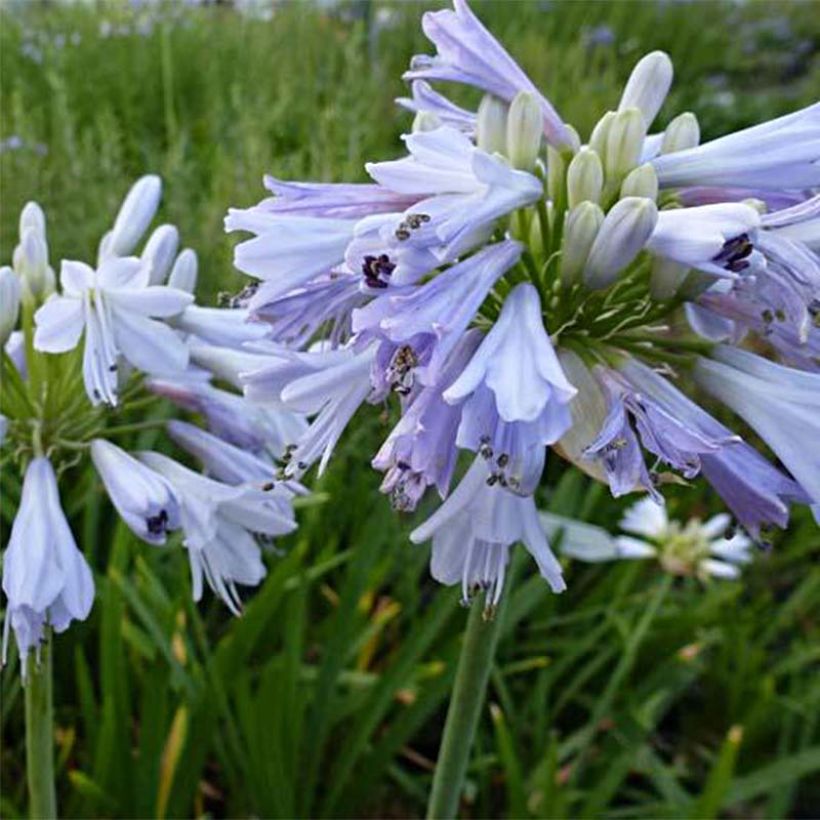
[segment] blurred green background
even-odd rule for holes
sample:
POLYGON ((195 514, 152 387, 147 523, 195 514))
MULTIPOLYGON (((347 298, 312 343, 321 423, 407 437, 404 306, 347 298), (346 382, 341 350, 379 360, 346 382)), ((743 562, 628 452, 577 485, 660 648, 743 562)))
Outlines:
MULTIPOLYGON (((97 572, 98 601, 90 619, 56 640, 55 685, 60 806, 65 816, 251 816, 414 817, 423 813, 465 617, 457 591, 440 588, 428 577, 428 547, 411 547, 406 536, 414 520, 392 514, 367 461, 389 429, 387 419, 363 412, 344 440, 313 506, 300 511, 301 527, 269 561, 269 575, 236 620, 211 596, 194 607, 182 549, 151 550, 118 522, 92 475, 79 476, 64 499, 78 541, 97 572)), ((231 265, 232 240, 221 232, 227 206, 246 206, 262 198, 261 175, 324 180, 362 180, 364 160, 394 157, 409 119, 392 105, 411 53, 428 50, 417 22, 426 5, 373 3, 216 5, 123 3, 4 3, 0 12, 0 183, 0 260, 10 260, 21 206, 34 197, 46 208, 51 257, 90 259, 131 181, 147 171, 161 174, 166 184, 160 220, 178 224, 185 244, 199 252, 203 303, 244 284, 231 265)), ((820 810, 820 538, 811 518, 801 510, 787 533, 735 583, 671 579, 653 565, 568 566, 568 592, 554 597, 521 555, 462 807, 464 817, 815 817, 820 810)), ((617 97, 633 63, 647 50, 665 48, 676 62, 677 80, 660 120, 690 108, 698 113, 706 138, 814 103, 820 87, 820 16, 817 3, 533 2, 476 3, 476 10, 583 136, 617 97)), ((22 700, 16 659, 2 671, 2 815, 12 817, 25 812, 22 700)), ((612 527, 625 505, 553 457, 540 498, 545 509, 612 527)), ((721 504, 700 483, 673 491, 671 509, 677 518, 715 513, 721 504)), ((19 489, 5 471, 1 522, 7 533, 19 489)), ((134 447, 155 446, 153 433, 134 438, 134 447)))

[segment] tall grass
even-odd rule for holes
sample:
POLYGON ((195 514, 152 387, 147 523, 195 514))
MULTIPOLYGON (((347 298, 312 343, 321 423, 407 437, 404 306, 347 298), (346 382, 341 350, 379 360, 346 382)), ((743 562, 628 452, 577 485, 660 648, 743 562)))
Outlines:
MULTIPOLYGON (((417 816, 424 807, 465 618, 456 591, 439 588, 427 575, 427 551, 406 541, 411 521, 391 514, 366 459, 390 427, 374 417, 353 428, 310 504, 300 511, 301 527, 269 561, 269 575, 235 620, 213 599, 193 606, 182 550, 149 550, 116 520, 92 475, 78 476, 66 501, 78 540, 96 569, 99 598, 91 619, 55 641, 59 800, 65 816, 417 816)), ((820 623, 820 542, 809 515, 798 515, 787 534, 735 584, 672 580, 647 565, 569 566, 567 594, 552 596, 521 555, 470 772, 464 816, 569 817, 811 816, 820 803, 820 623)), ((268 22, 241 16, 227 7, 164 6, 149 34, 101 36, 101 23, 133 29, 150 12, 114 3, 96 6, 18 6, 2 11, 0 38, 1 139, 18 136, 23 147, 3 150, 0 259, 10 258, 21 204, 36 197, 47 210, 52 258, 91 258, 119 200, 135 176, 153 170, 166 180, 162 218, 180 226, 184 242, 198 250, 208 298, 241 285, 221 223, 227 205, 246 205, 261 197, 261 174, 320 179, 362 179, 364 159, 395 155, 407 118, 392 106, 409 56, 425 47, 417 26, 422 5, 343 6, 333 14, 303 2, 283 5, 268 22), (41 63, 26 56, 32 42, 42 50, 41 63)), ((820 84, 819 23, 811 4, 521 2, 480 5, 479 11, 570 120, 587 130, 616 97, 633 61, 646 50, 664 47, 676 62, 678 81, 660 119, 686 108, 697 110, 708 136, 813 102, 820 84)), ((2 814, 11 817, 24 813, 21 691, 15 659, 2 671, 2 814)), ((610 526, 624 505, 553 459, 540 500, 555 512, 610 526)), ((705 515, 720 506, 707 490, 681 488, 671 501, 675 516, 705 515)), ((3 471, 2 525, 8 531, 19 489, 3 471)), ((152 447, 153 433, 143 433, 133 444, 152 447)))

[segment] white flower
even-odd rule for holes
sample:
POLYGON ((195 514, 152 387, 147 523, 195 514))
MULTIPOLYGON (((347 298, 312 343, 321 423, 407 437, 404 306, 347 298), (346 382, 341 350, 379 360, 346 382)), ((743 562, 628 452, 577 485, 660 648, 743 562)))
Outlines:
POLYGON ((149 270, 135 258, 110 257, 95 271, 83 262, 63 261, 60 276, 62 294, 51 298, 35 314, 36 330, 34 344, 36 349, 54 354, 74 349, 85 329, 83 373, 87 393, 93 404, 106 403, 117 404, 117 373, 120 356, 138 369, 150 373, 166 373, 184 370, 188 362, 188 348, 170 328, 150 317, 171 317, 181 312, 194 299, 190 294, 163 286, 148 286, 149 270))
POLYGON ((739 578, 739 566, 751 560, 752 540, 742 533, 727 534, 731 520, 729 515, 722 513, 704 522, 694 518, 684 524, 670 520, 665 507, 647 496, 626 510, 620 522, 621 529, 629 534, 614 536, 601 527, 541 512, 541 520, 548 535, 558 543, 561 553, 585 562, 594 563, 623 559, 657 559, 666 571, 676 575, 695 575, 703 579, 709 576, 730 579, 739 578))
POLYGON ((5 663, 10 628, 14 631, 25 675, 27 653, 41 642, 46 624, 58 632, 64 631, 74 619, 83 620, 88 616, 94 598, 94 584, 90 568, 77 546, 61 507, 56 479, 52 465, 47 458, 39 457, 31 461, 26 470, 19 509, 13 523, 8 546, 4 556, 2 586, 8 600, 5 619, 2 656, 5 663))
POLYGON ((235 584, 256 586, 267 572, 254 533, 263 536, 276 536, 290 532, 296 527, 293 519, 285 516, 271 504, 264 491, 246 486, 229 486, 196 473, 165 456, 154 452, 142 452, 138 457, 142 462, 165 478, 170 483, 179 502, 182 529, 191 567, 194 600, 201 600, 203 576, 214 591, 236 615, 242 604, 235 584))
POLYGON ((111 500, 117 511, 135 535, 150 544, 165 545, 167 533, 180 527, 179 506, 170 485, 165 479, 120 448, 103 439, 93 439, 90 449, 92 460, 111 500))
POLYGON ((684 525, 669 520, 666 508, 649 497, 645 497, 627 510, 620 523, 621 529, 632 534, 619 536, 614 540, 621 556, 640 557, 654 553, 664 568, 674 574, 693 574, 733 579, 739 577, 738 565, 750 562, 751 539, 741 533, 725 536, 731 521, 729 514, 721 513, 702 523, 697 519, 691 519, 684 525), (633 536, 639 535, 649 539, 652 544, 633 536))

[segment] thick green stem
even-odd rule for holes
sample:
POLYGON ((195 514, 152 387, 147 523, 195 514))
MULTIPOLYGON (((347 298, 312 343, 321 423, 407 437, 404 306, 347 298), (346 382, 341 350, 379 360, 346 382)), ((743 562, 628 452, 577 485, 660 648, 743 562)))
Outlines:
POLYGON ((503 606, 492 620, 485 619, 481 600, 475 600, 472 605, 466 628, 452 695, 449 706, 427 811, 427 817, 436 820, 456 817, 473 742, 481 711, 484 705, 487 685, 503 616, 503 606))
POLYGON ((38 820, 48 820, 57 816, 54 771, 51 641, 50 637, 41 647, 39 664, 33 654, 29 653, 25 688, 26 760, 29 798, 29 816, 38 820))

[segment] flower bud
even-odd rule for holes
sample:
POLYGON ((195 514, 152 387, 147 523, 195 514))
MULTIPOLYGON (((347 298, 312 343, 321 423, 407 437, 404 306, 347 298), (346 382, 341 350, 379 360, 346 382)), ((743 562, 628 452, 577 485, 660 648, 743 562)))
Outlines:
POLYGON ((573 158, 567 171, 567 183, 568 205, 570 209, 584 201, 599 203, 603 185, 603 167, 597 152, 585 146, 573 158))
POLYGON ((185 291, 192 294, 196 288, 198 267, 197 255, 192 249, 186 248, 181 251, 174 264, 168 280, 168 285, 173 288, 185 291))
POLYGON ((599 158, 604 156, 608 139, 610 129, 615 117, 615 112, 607 111, 594 127, 589 140, 589 147, 597 153, 599 158))
POLYGON ((54 274, 48 263, 48 248, 44 234, 40 232, 38 228, 31 226, 26 228, 21 238, 21 242, 15 249, 13 255, 13 265, 16 272, 21 278, 23 296, 27 300, 41 301, 53 292, 55 287, 55 279, 54 274))
POLYGON ((560 203, 565 200, 566 170, 566 163, 563 154, 548 144, 546 153, 547 159, 547 165, 546 169, 547 175, 546 183, 547 196, 550 201, 554 203, 560 203))
POLYGON ((700 132, 698 120, 692 112, 684 112, 672 120, 667 127, 664 133, 661 145, 660 154, 667 154, 696 147, 700 141, 700 132))
POLYGON ((627 197, 644 197, 656 201, 659 189, 657 175, 651 163, 646 163, 630 171, 621 186, 620 194, 622 198, 627 197))
POLYGON ((599 434, 607 417, 608 410, 606 398, 598 382, 580 356, 573 351, 559 348, 557 354, 561 365, 567 378, 578 391, 569 408, 572 420, 572 425, 553 447, 560 456, 579 467, 585 473, 602 482, 607 483, 606 475, 600 459, 584 458, 584 452, 599 434))
POLYGON ((635 66, 624 89, 618 111, 624 111, 631 108, 638 109, 642 115, 647 129, 658 113, 670 89, 673 77, 673 65, 668 55, 661 51, 654 51, 642 58, 635 66))
POLYGON ((0 348, 4 347, 16 324, 19 312, 21 293, 21 286, 19 278, 9 266, 3 266, 0 270, 0 348))
POLYGON ((606 216, 591 249, 584 272, 584 281, 591 289, 599 289, 607 287, 615 281, 619 272, 632 262, 650 237, 657 221, 658 213, 655 203, 650 199, 635 197, 628 197, 617 202, 606 216))
POLYGON ((543 114, 540 106, 533 93, 522 91, 515 96, 510 106, 507 119, 507 154, 514 168, 531 171, 539 155, 543 130, 543 114))
POLYGON ((20 214, 19 227, 19 234, 21 239, 27 228, 33 228, 41 235, 45 238, 46 232, 46 224, 45 215, 38 203, 31 201, 25 205, 20 214))
POLYGON ((172 267, 177 252, 179 241, 178 229, 172 225, 166 224, 158 227, 150 236, 144 248, 140 258, 143 265, 149 269, 149 285, 158 285, 164 283, 172 267))
POLYGON ((415 114, 412 126, 412 133, 431 131, 441 127, 442 123, 439 117, 434 113, 430 111, 420 111, 415 114))
POLYGON ((155 175, 146 175, 139 179, 132 187, 126 196, 118 213, 106 248, 108 255, 125 256, 131 254, 155 215, 159 205, 162 187, 160 177, 155 175))
POLYGON ((608 131, 604 161, 607 181, 614 180, 619 181, 638 164, 647 128, 644 118, 640 110, 636 108, 628 108, 618 112, 614 117, 608 131))
POLYGON ((112 255, 110 248, 113 231, 107 231, 101 238, 98 246, 97 257, 97 262, 98 266, 108 257, 112 255))
POLYGON ((598 204, 588 201, 583 201, 576 206, 568 213, 565 224, 560 267, 561 281, 568 285, 580 280, 583 271, 592 246, 599 230, 604 220, 604 213, 598 204))
POLYGON ((507 121, 508 107, 505 102, 491 94, 486 94, 480 102, 477 114, 476 135, 477 146, 488 153, 498 153, 507 155, 507 121))
POLYGON ((674 297, 687 275, 689 267, 677 261, 657 256, 653 261, 650 280, 650 293, 653 299, 660 301, 668 300, 674 297))

